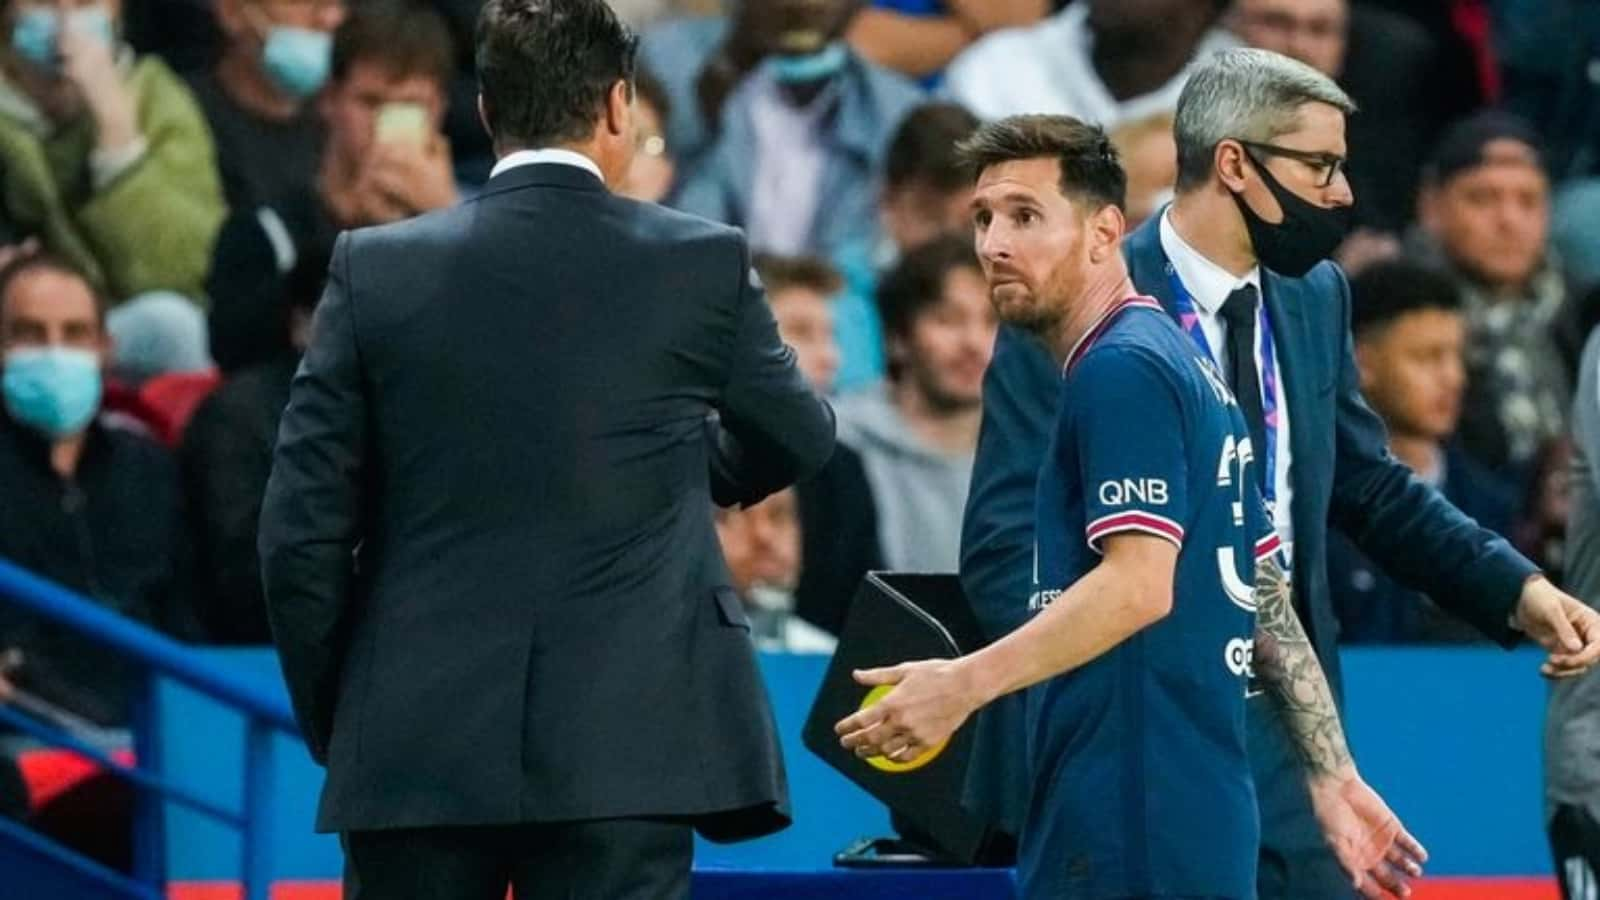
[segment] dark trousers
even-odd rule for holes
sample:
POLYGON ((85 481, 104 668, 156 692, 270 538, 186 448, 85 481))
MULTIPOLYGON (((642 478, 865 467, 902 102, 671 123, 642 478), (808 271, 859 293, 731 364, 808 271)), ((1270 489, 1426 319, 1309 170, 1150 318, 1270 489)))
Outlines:
POLYGON ((1549 824, 1549 837, 1555 861, 1555 869, 1564 900, 1597 900, 1600 896, 1600 824, 1584 809, 1572 806, 1560 806, 1549 824))
POLYGON ((619 819, 586 822, 470 827, 448 827, 347 832, 340 837, 346 856, 344 900, 505 900, 508 885, 519 900, 685 900, 689 895, 693 829, 687 824, 649 820, 619 819))

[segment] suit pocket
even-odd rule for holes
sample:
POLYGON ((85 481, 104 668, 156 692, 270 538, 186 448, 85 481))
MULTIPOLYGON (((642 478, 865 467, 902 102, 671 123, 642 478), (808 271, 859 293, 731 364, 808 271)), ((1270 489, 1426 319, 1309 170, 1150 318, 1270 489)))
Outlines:
POLYGON ((720 621, 723 626, 740 628, 747 632, 751 631, 751 624, 740 599, 735 591, 729 587, 719 587, 712 589, 720 621))

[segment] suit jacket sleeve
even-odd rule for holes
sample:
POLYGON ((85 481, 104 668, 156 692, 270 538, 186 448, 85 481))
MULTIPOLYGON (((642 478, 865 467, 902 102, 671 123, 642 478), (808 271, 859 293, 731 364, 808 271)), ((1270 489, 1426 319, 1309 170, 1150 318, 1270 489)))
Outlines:
POLYGON ((336 243, 327 286, 314 319, 312 339, 291 387, 290 399, 281 422, 272 471, 263 501, 259 543, 263 583, 269 619, 293 705, 314 758, 324 762, 331 733, 338 681, 353 606, 354 556, 362 534, 363 481, 367 464, 366 407, 351 299, 350 234, 343 234, 336 243))
POLYGON ((718 405, 719 419, 710 423, 712 496, 720 505, 750 504, 818 472, 832 455, 835 439, 835 419, 831 407, 811 389, 797 368, 793 351, 779 339, 776 323, 766 302, 764 292, 751 268, 748 247, 740 236, 739 291, 735 310, 736 322, 728 378, 718 405))
POLYGON ((1350 292, 1343 275, 1333 270, 1337 282, 1342 341, 1336 390, 1336 458, 1331 509, 1331 520, 1385 571, 1407 587, 1429 594, 1438 604, 1507 647, 1515 644, 1520 636, 1508 623, 1526 580, 1540 571, 1502 538, 1478 525, 1389 454, 1384 426, 1361 396, 1349 331, 1350 292))
POLYGON ((1042 342, 1008 326, 1002 326, 997 335, 993 357, 984 381, 982 422, 962 528, 960 575, 963 588, 986 636, 994 640, 1018 626, 1025 619, 1035 528, 1035 492, 1039 469, 1044 457, 1061 383, 1054 363, 1042 342))

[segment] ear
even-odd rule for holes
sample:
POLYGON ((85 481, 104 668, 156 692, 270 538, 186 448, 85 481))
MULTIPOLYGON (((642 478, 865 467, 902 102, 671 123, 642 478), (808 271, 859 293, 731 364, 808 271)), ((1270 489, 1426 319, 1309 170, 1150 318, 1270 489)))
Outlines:
POLYGON ((1242 145, 1232 139, 1225 139, 1218 144, 1214 150, 1213 167, 1224 186, 1232 192, 1243 191, 1249 166, 1242 145))
POLYGON ((606 127, 609 133, 615 136, 621 136, 627 133, 629 121, 631 117, 632 87, 628 81, 619 78, 612 86, 607 96, 606 127))
POLYGON ((485 98, 481 92, 476 96, 476 106, 479 122, 493 143, 495 139, 494 131, 490 123, 490 113, 485 98))
POLYGON ((1096 265, 1103 264, 1114 255, 1120 252, 1120 244, 1127 227, 1126 217, 1123 211, 1113 204, 1106 204, 1089 217, 1086 224, 1088 232, 1090 261, 1096 265))

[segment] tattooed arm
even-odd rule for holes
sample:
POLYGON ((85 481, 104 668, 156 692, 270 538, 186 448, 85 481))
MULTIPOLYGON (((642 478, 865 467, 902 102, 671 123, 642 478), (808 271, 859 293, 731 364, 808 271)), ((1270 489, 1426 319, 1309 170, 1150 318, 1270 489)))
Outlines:
POLYGON ((1258 562, 1256 583, 1257 623, 1254 642, 1253 669, 1270 693, 1310 779, 1341 773, 1354 767, 1332 694, 1317 656, 1292 605, 1290 581, 1273 553, 1258 562))
POLYGON ((1292 604, 1290 580, 1274 553, 1258 561, 1256 585, 1258 616, 1254 642, 1253 670, 1269 692, 1306 772, 1312 806, 1330 846, 1360 892, 1368 898, 1407 894, 1406 879, 1420 875, 1426 853, 1373 790, 1363 782, 1355 768, 1327 679, 1292 604))

